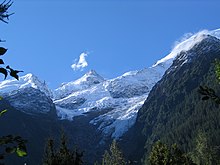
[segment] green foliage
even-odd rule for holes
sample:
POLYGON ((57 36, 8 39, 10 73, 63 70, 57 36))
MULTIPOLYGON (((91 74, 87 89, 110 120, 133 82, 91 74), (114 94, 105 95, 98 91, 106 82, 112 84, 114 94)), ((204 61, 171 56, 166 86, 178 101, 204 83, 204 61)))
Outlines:
POLYGON ((220 60, 218 59, 216 59, 215 62, 215 70, 216 76, 218 81, 220 82, 220 60))
POLYGON ((43 165, 80 165, 84 162, 82 160, 83 152, 80 153, 76 150, 72 150, 68 149, 67 144, 67 140, 63 133, 60 141, 60 145, 58 149, 55 149, 54 145, 54 141, 53 139, 49 139, 47 143, 46 150, 45 148, 45 153, 43 161, 43 165))
POLYGON ((4 136, 0 137, 0 146, 5 148, 5 151, 2 153, 0 153, 0 160, 4 159, 4 158, 6 155, 15 153, 20 157, 27 156, 27 152, 26 148, 25 143, 27 143, 27 140, 21 139, 23 138, 19 136, 7 135, 8 136, 4 136))
POLYGON ((4 110, 0 111, 0 116, 1 116, 7 112, 7 110, 4 110))
POLYGON ((178 148, 176 144, 174 144, 170 147, 168 147, 165 143, 164 145, 161 141, 157 141, 152 148, 151 153, 150 151, 149 161, 151 165, 194 165, 194 164, 190 158, 183 152, 178 148))
POLYGON ((220 164, 220 158, 218 157, 218 153, 219 147, 215 147, 211 146, 207 138, 207 136, 204 132, 200 131, 199 132, 195 140, 195 148, 191 154, 191 156, 193 160, 196 164, 203 165, 209 165, 216 164, 220 164))
POLYGON ((150 163, 153 165, 157 165, 164 164, 164 165, 168 163, 167 161, 170 161, 168 160, 169 158, 169 153, 167 145, 164 144, 159 141, 153 146, 153 147, 149 157, 150 163))
POLYGON ((114 139, 110 147, 110 151, 105 151, 104 156, 103 154, 102 165, 125 165, 126 163, 124 157, 123 159, 123 155, 118 146, 116 141, 114 139))

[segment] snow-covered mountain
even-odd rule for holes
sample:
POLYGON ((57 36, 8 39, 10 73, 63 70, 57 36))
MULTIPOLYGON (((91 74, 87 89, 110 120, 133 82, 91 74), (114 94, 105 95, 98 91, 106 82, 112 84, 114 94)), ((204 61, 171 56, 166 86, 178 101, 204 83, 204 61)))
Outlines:
MULTIPOLYGON (((167 69, 172 65, 173 61, 182 52, 187 51, 191 49, 197 44, 206 38, 211 35, 220 38, 220 29, 212 31, 202 31, 197 33, 193 35, 181 42, 176 45, 170 54, 158 61, 151 67, 138 71, 134 71, 128 72, 114 79, 103 81, 98 84, 93 84, 93 86, 88 86, 85 88, 81 88, 78 86, 75 87, 73 82, 70 86, 72 89, 77 88, 82 90, 73 91, 70 95, 61 99, 57 99, 53 102, 56 104, 58 116, 62 119, 67 119, 72 120, 76 116, 85 114, 94 111, 101 111, 109 108, 105 113, 96 117, 89 122, 92 124, 98 125, 98 128, 106 135, 111 136, 114 138, 118 138, 122 136, 135 122, 138 111, 143 104, 152 88, 162 77, 167 69)), ((185 56, 186 60, 182 60, 182 65, 188 61, 185 56)), ((87 73, 84 77, 86 77, 87 73)))
POLYGON ((21 79, 18 81, 14 79, 11 80, 7 80, 0 82, 0 95, 5 99, 10 102, 11 105, 16 108, 16 109, 29 114, 33 114, 46 113, 50 112, 54 107, 52 100, 51 101, 52 94, 51 90, 47 87, 46 83, 41 81, 35 76, 32 74, 28 74, 19 78, 21 79))
MULTIPOLYGON (((120 137, 125 132, 134 124, 138 110, 142 105, 153 85, 160 79, 167 68, 161 64, 157 66, 139 71, 128 72, 114 79, 106 80, 99 83, 83 89, 72 92, 70 95, 61 99, 56 99, 54 102, 56 106, 58 116, 62 119, 67 119, 72 120, 76 116, 85 114, 90 112, 99 111, 104 111, 105 113, 99 116, 97 116, 89 122, 92 124, 98 125, 100 130, 102 130, 105 135, 109 135, 115 138, 120 137)), ((82 77, 84 77, 89 74, 87 74, 82 77)))
POLYGON ((64 83, 58 88, 54 91, 54 99, 60 99, 65 97, 74 92, 81 90, 86 89, 92 86, 100 83, 104 81, 104 78, 97 74, 94 70, 91 70, 82 77, 75 81, 70 82, 66 83, 64 83))
POLYGON ((28 74, 26 74, 26 75, 19 78, 19 81, 18 81, 14 79, 5 80, 0 82, 0 94, 9 93, 10 93, 16 90, 23 89, 30 87, 36 89, 37 89, 46 94, 47 96, 52 97, 52 93, 50 89, 48 87, 46 83, 41 81, 34 75, 30 73, 28 74))
MULTIPOLYGON (((1 93, 8 93, 9 96, 16 96, 15 98, 19 100, 15 92, 26 90, 26 93, 30 98, 35 97, 30 94, 30 89, 38 90, 42 93, 51 98, 56 106, 56 111, 59 118, 60 119, 74 120, 74 117, 79 116, 86 116, 90 114, 96 112, 95 114, 89 123, 97 126, 100 131, 105 135, 114 138, 119 138, 135 123, 138 111, 142 106, 153 86, 161 79, 173 62, 177 58, 181 58, 181 65, 173 67, 180 67, 191 60, 188 54, 186 58, 181 52, 186 52, 194 47, 194 46, 210 36, 220 38, 220 29, 212 31, 201 31, 178 43, 168 55, 160 60, 150 67, 137 71, 128 72, 116 78, 107 80, 102 77, 93 70, 90 71, 78 80, 62 84, 59 88, 55 89, 52 94, 44 82, 41 82, 36 76, 29 74, 20 78, 20 81, 12 80, 6 80, 0 83, 0 89, 1 93)), ((22 102, 12 105, 20 109, 24 106, 28 106, 28 102, 24 99, 22 102), (21 104, 25 102, 27 104, 21 104)), ((41 104, 45 106, 45 102, 41 104)), ((32 107, 35 103, 33 101, 32 107)))

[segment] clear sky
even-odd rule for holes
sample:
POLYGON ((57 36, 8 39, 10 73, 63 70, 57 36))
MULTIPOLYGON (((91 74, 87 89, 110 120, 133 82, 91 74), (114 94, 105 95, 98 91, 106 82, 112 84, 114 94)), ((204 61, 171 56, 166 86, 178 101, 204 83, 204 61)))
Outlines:
POLYGON ((220 1, 216 0, 113 0, 16 0, 9 11, 16 13, 10 17, 9 24, 0 23, 0 39, 4 39, 8 42, 0 44, 9 49, 4 58, 6 63, 11 65, 12 68, 24 70, 24 74, 31 72, 47 82, 51 88, 56 88, 63 82, 71 81, 81 76, 90 69, 94 69, 102 76, 106 78, 112 78, 120 75, 128 71, 142 69, 150 66, 170 52, 176 40, 180 40, 183 35, 190 32, 194 33, 204 29, 212 30, 220 27, 220 1), (81 53, 88 64, 83 66, 76 64, 71 69, 71 65, 78 61, 81 53), (82 68, 77 70, 77 65, 82 68))

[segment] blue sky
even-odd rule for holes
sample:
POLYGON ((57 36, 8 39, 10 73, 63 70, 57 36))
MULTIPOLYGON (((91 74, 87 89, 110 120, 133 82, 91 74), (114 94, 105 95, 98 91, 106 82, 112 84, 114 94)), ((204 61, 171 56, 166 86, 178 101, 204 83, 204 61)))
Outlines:
POLYGON ((56 88, 63 82, 68 82, 80 77, 90 69, 94 69, 101 75, 106 78, 112 78, 120 75, 128 71, 142 69, 150 66, 170 52, 175 41, 180 40, 183 35, 190 32, 194 33, 204 29, 212 30, 220 27, 220 1, 216 0, 160 0, 76 0, 17 0, 9 10, 16 13, 10 19, 9 24, 0 24, 0 30, 1 39, 6 39, 7 43, 0 43, 9 49, 4 58, 6 63, 11 65, 14 68, 24 70, 24 74, 31 72, 36 75, 42 80, 46 80, 51 88, 56 88), (82 52, 90 52, 85 58, 88 65, 84 69, 72 70, 71 66, 82 52))

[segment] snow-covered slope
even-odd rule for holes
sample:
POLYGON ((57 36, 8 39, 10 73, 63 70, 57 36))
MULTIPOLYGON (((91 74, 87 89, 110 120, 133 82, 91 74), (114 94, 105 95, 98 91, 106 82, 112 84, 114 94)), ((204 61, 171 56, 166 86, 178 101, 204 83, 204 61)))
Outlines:
POLYGON ((62 87, 57 88, 54 92, 54 99, 60 99, 65 97, 72 93, 77 91, 86 89, 92 86, 100 83, 104 81, 104 78, 97 74, 94 70, 90 70, 89 72, 84 75, 84 76, 79 79, 78 80, 67 83, 64 83, 60 86, 62 87))
POLYGON ((34 75, 30 73, 23 76, 21 76, 18 81, 15 79, 11 79, 3 81, 0 82, 0 94, 9 93, 16 90, 23 89, 30 87, 35 88, 33 89, 38 89, 42 92, 46 94, 46 95, 50 97, 52 96, 52 92, 51 91, 48 87, 46 83, 41 81, 34 75))
POLYGON ((46 113, 54 109, 54 106, 52 101, 50 98, 52 97, 52 93, 48 87, 47 86, 45 82, 41 82, 35 75, 29 73, 29 74, 19 77, 19 81, 15 79, 11 79, 0 82, 0 94, 5 100, 9 101, 10 105, 19 110, 26 113, 31 114, 42 113, 46 113))
MULTIPOLYGON (((100 116, 98 114, 94 119, 90 121, 91 124, 98 125, 98 128, 106 135, 111 136, 114 138, 118 138, 122 136, 135 122, 138 110, 143 104, 149 92, 156 82, 160 80, 169 65, 167 65, 162 63, 154 67, 147 68, 139 71, 134 71, 128 72, 114 79, 106 80, 102 79, 97 83, 91 85, 82 87, 74 82, 68 84, 68 89, 77 89, 72 91, 72 93, 65 97, 60 99, 55 99, 54 103, 56 104, 57 112, 58 116, 62 119, 74 120, 74 117, 80 115, 85 115, 89 113, 89 112, 100 111, 105 113, 100 116)), ((89 72, 76 82, 79 82, 90 74, 89 72)), ((90 84, 90 82, 83 81, 84 84, 90 84)), ((57 91, 61 89, 59 87, 57 91)), ((54 98, 58 98, 56 95, 54 98)))
MULTIPOLYGON (((89 122, 92 124, 97 125, 100 130, 106 135, 114 138, 118 138, 122 136, 135 122, 138 110, 143 104, 153 86, 161 79, 165 72, 172 64, 174 59, 182 52, 190 50, 192 48, 210 35, 220 38, 220 29, 212 31, 205 30, 197 33, 182 41, 177 44, 171 52, 170 54, 158 61, 151 67, 138 71, 134 71, 128 72, 114 79, 104 81, 104 79, 98 84, 87 85, 84 87, 79 86, 77 83, 73 82, 67 84, 64 89, 68 88, 68 95, 60 99, 55 99, 54 103, 56 104, 57 108, 57 112, 58 116, 62 119, 67 119, 72 120, 75 116, 88 114, 90 112, 99 111, 103 111, 103 115, 97 115, 94 119, 89 122)), ((63 88, 61 87, 56 91, 61 91, 65 94, 65 90, 59 90, 63 88)), ((87 80, 82 82, 85 82, 83 83, 87 84, 87 80)), ((80 82, 82 78, 76 81, 80 82)), ((84 77, 89 74, 86 74, 84 77)))
POLYGON ((17 110, 21 111, 27 114, 46 114, 51 111, 51 112, 54 111, 55 113, 55 107, 52 100, 43 92, 38 89, 31 87, 27 87, 25 88, 21 88, 17 90, 14 90, 7 94, 4 94, 4 99, 8 101, 12 107, 13 107, 17 110))

